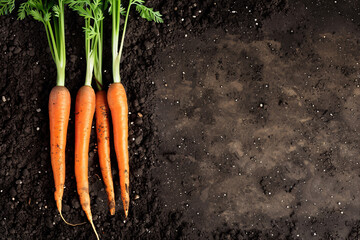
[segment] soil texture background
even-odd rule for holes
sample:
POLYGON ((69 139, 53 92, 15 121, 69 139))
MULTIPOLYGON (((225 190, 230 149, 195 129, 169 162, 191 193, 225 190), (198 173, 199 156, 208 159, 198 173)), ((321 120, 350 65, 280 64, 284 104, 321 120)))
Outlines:
MULTIPOLYGON (((117 166, 113 150, 113 175, 116 192, 116 216, 110 216, 97 156, 95 129, 92 133, 89 156, 89 179, 92 211, 95 225, 102 239, 360 239, 360 233, 360 78, 360 1, 289 1, 285 0, 219 1, 172 1, 154 0, 147 3, 164 14, 164 24, 148 23, 132 14, 128 29, 121 69, 122 80, 128 93, 129 109, 129 145, 131 176, 131 205, 128 219, 124 220, 120 195, 117 166)), ((56 69, 50 54, 43 25, 30 19, 17 22, 15 13, 0 19, 0 239, 96 239, 89 223, 75 228, 65 225, 58 214, 53 196, 54 188, 49 151, 48 96, 56 81, 56 69)), ((83 42, 82 19, 68 10, 66 14, 67 64, 66 85, 74 99, 85 78, 85 60, 83 42)), ((69 222, 82 222, 86 220, 79 203, 74 175, 74 104, 73 100, 68 132, 66 185, 63 202, 63 214, 69 222)), ((111 83, 110 22, 107 18, 105 34, 104 81, 111 83)))

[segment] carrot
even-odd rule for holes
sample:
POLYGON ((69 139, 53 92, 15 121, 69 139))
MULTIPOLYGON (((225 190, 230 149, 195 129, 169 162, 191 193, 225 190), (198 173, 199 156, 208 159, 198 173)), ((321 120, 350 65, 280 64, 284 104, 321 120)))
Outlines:
POLYGON ((86 81, 85 85, 91 86, 93 75, 98 89, 99 90, 96 94, 96 121, 97 137, 99 158, 100 166, 104 181, 108 198, 109 209, 111 215, 115 215, 115 203, 114 190, 111 173, 110 152, 110 137, 109 110, 106 97, 106 92, 102 90, 103 84, 102 80, 103 38, 103 13, 107 4, 103 1, 95 1, 87 0, 81 1, 73 0, 69 0, 69 7, 78 13, 80 16, 85 18, 85 45, 87 65, 86 76, 86 81), (84 9, 86 9, 86 13, 84 16, 84 9))
MULTIPOLYGON (((37 1, 35 5, 32 0, 22 1, 18 13, 18 19, 23 20, 26 16, 30 16, 34 19, 43 23, 52 57, 56 65, 57 73, 57 77, 56 86, 51 90, 49 98, 49 104, 50 136, 51 163, 53 171, 55 186, 55 191, 54 195, 58 211, 63 221, 69 225, 75 226, 83 224, 72 224, 67 222, 62 215, 62 199, 64 191, 65 175, 65 156, 66 140, 70 109, 71 100, 69 91, 65 86, 66 49, 65 39, 64 8, 64 0, 52 1, 37 1)), ((14 8, 15 1, 2 1, 0 5, 5 4, 10 8, 4 12, 0 11, 0 15, 10 13, 14 8)))
POLYGON ((62 199, 64 190, 65 176, 65 152, 67 131, 70 111, 71 98, 68 89, 65 87, 60 86, 56 86, 50 91, 49 102, 49 109, 50 131, 50 140, 51 158, 51 162, 53 171, 55 186, 55 191, 54 195, 57 207, 60 213, 62 209, 62 199))
POLYGON ((54 196, 59 213, 64 222, 70 225, 78 225, 69 223, 63 218, 62 213, 62 199, 64 191, 65 177, 65 156, 66 140, 69 117, 70 111, 71 99, 70 94, 67 88, 63 86, 56 86, 50 91, 49 102, 49 106, 50 138, 51 159, 51 163, 54 177, 55 187, 55 191, 54 196))
POLYGON ((77 12, 85 21, 84 34, 85 32, 85 46, 86 66, 85 85, 79 89, 76 100, 75 107, 75 173, 77 185, 77 189, 81 205, 96 235, 97 239, 99 238, 94 225, 91 212, 89 191, 88 172, 88 159, 89 143, 92 123, 95 111, 96 103, 96 99, 94 90, 91 86, 94 68, 94 64, 98 66, 99 58, 99 52, 102 52, 98 48, 100 39, 102 34, 103 8, 103 1, 98 1, 86 0, 82 1, 72 0, 67 1, 70 8, 77 12))
POLYGON ((111 113, 113 126, 114 140, 114 145, 117 158, 118 166, 119 170, 121 193, 121 198, 124 206, 125 218, 128 214, 130 200, 129 191, 129 165, 128 142, 128 107, 126 93, 124 88, 121 83, 114 83, 110 85, 108 92, 108 102, 111 113))
POLYGON ((129 191, 129 165, 128 142, 128 109, 126 93, 121 81, 120 70, 120 66, 126 31, 131 6, 136 6, 136 10, 139 14, 141 18, 158 23, 163 23, 162 16, 159 12, 147 7, 144 5, 145 1, 143 0, 129 0, 127 10, 122 7, 121 3, 117 0, 109 0, 111 6, 112 24, 112 58, 113 82, 108 91, 108 101, 112 117, 114 137, 114 143, 119 169, 122 202, 124 207, 125 217, 127 217, 128 213, 130 200, 129 191), (120 23, 121 19, 121 15, 126 16, 122 24, 120 23), (119 43, 120 37, 120 28, 122 25, 122 31, 121 40, 119 43))
POLYGON ((111 171, 110 148, 110 131, 109 114, 110 114, 108 105, 106 92, 104 90, 96 92, 96 122, 97 138, 98 150, 100 166, 105 185, 108 198, 108 203, 111 216, 115 214, 115 202, 113 182, 111 171))
POLYGON ((89 143, 93 118, 95 110, 95 93, 92 87, 85 85, 79 89, 76 99, 75 108, 75 174, 77 185, 77 189, 79 196, 81 205, 88 219, 92 226, 97 238, 99 238, 93 223, 91 211, 90 206, 89 185, 88 180, 88 161, 89 143))

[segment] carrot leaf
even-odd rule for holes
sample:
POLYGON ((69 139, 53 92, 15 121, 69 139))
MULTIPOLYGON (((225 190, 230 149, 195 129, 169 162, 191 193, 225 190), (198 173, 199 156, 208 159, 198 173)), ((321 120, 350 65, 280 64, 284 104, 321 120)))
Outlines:
POLYGON ((18 19, 22 20, 26 17, 28 12, 29 12, 29 6, 28 2, 24 2, 26 3, 22 3, 19 8, 18 13, 18 19))
POLYGON ((0 16, 2 15, 6 15, 11 13, 14 10, 15 6, 15 0, 0 0, 0 16))
POLYGON ((61 13, 61 11, 58 5, 54 5, 52 9, 55 17, 59 18, 59 17, 61 13))
POLYGON ((161 17, 162 16, 159 11, 153 11, 153 9, 151 8, 149 8, 143 5, 138 5, 137 4, 136 9, 139 13, 141 17, 149 21, 155 21, 157 23, 163 23, 163 21, 161 17))
POLYGON ((33 9, 29 11, 29 14, 36 20, 44 23, 45 21, 44 16, 43 18, 42 13, 39 12, 41 11, 34 9, 33 9))

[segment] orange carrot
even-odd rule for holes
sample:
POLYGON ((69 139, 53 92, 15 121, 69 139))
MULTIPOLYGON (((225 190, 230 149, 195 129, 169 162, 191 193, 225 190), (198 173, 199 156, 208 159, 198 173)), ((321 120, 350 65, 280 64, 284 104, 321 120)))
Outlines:
POLYGON ((67 88, 63 86, 54 86, 50 93, 48 106, 49 110, 50 138, 51 159, 51 163, 54 177, 55 187, 55 191, 54 196, 59 213, 64 222, 69 225, 73 226, 82 225, 83 223, 78 224, 74 224, 67 222, 64 218, 62 214, 62 199, 64 191, 66 162, 65 160, 65 156, 66 140, 68 125, 70 111, 71 99, 70 94, 67 88))
POLYGON ((111 216, 115 214, 115 202, 113 182, 111 171, 110 148, 110 129, 109 116, 110 112, 107 101, 107 97, 106 92, 104 90, 96 92, 96 123, 97 139, 99 159, 100 166, 105 186, 108 198, 108 203, 111 216))
POLYGON ((70 94, 67 88, 63 86, 56 86, 50 91, 49 102, 49 111, 50 133, 51 163, 54 177, 55 187, 55 191, 54 196, 59 213, 63 220, 70 225, 72 225, 65 221, 62 215, 62 199, 64 190, 65 178, 65 156, 66 140, 69 117, 70 111, 71 99, 70 94))
POLYGON ((126 93, 124 88, 121 83, 114 83, 110 85, 108 92, 108 102, 111 113, 112 121, 113 125, 114 141, 115 150, 119 169, 120 180, 121 194, 121 198, 124 206, 125 218, 128 214, 130 200, 129 191, 129 165, 128 142, 128 107, 126 93))
POLYGON ((95 93, 92 87, 85 85, 79 89, 76 99, 75 108, 75 174, 77 185, 77 189, 79 196, 81 205, 88 219, 92 226, 98 239, 98 236, 95 227, 93 223, 90 205, 89 187, 88 176, 88 163, 89 143, 90 137, 93 118, 95 110, 95 93))
POLYGON ((124 10, 120 5, 118 0, 109 0, 111 5, 116 7, 111 7, 112 15, 112 66, 113 80, 114 84, 111 85, 108 91, 108 101, 111 112, 112 118, 114 137, 114 144, 117 157, 120 178, 121 196, 124 208, 126 218, 128 214, 130 200, 129 191, 129 171, 128 136, 128 112, 127 99, 124 87, 121 83, 120 69, 120 65, 122 61, 122 54, 126 32, 127 24, 129 17, 130 10, 132 5, 136 5, 136 9, 140 14, 141 17, 149 21, 154 21, 159 24, 163 22, 161 13, 143 5, 146 1, 138 1, 130 0, 127 7, 126 14, 124 10), (124 13, 126 16, 122 24, 120 16, 124 13), (122 35, 120 39, 120 26, 122 25, 122 35))

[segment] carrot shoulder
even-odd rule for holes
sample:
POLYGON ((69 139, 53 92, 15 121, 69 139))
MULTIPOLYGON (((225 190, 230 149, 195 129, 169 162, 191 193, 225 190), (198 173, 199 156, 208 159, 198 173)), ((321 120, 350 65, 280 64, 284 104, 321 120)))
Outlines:
POLYGON ((111 171, 110 146, 110 129, 109 116, 110 112, 107 101, 107 97, 106 92, 104 90, 96 92, 96 126, 97 138, 99 161, 101 170, 106 190, 108 198, 108 203, 111 216, 115 214, 115 202, 113 182, 111 171))
POLYGON ((120 179, 121 195, 122 202, 124 207, 125 217, 127 217, 128 213, 130 200, 129 191, 129 165, 128 142, 128 107, 126 93, 124 88, 121 83, 115 83, 110 85, 108 92, 108 102, 111 113, 112 120, 113 126, 114 144, 119 170, 120 179))

